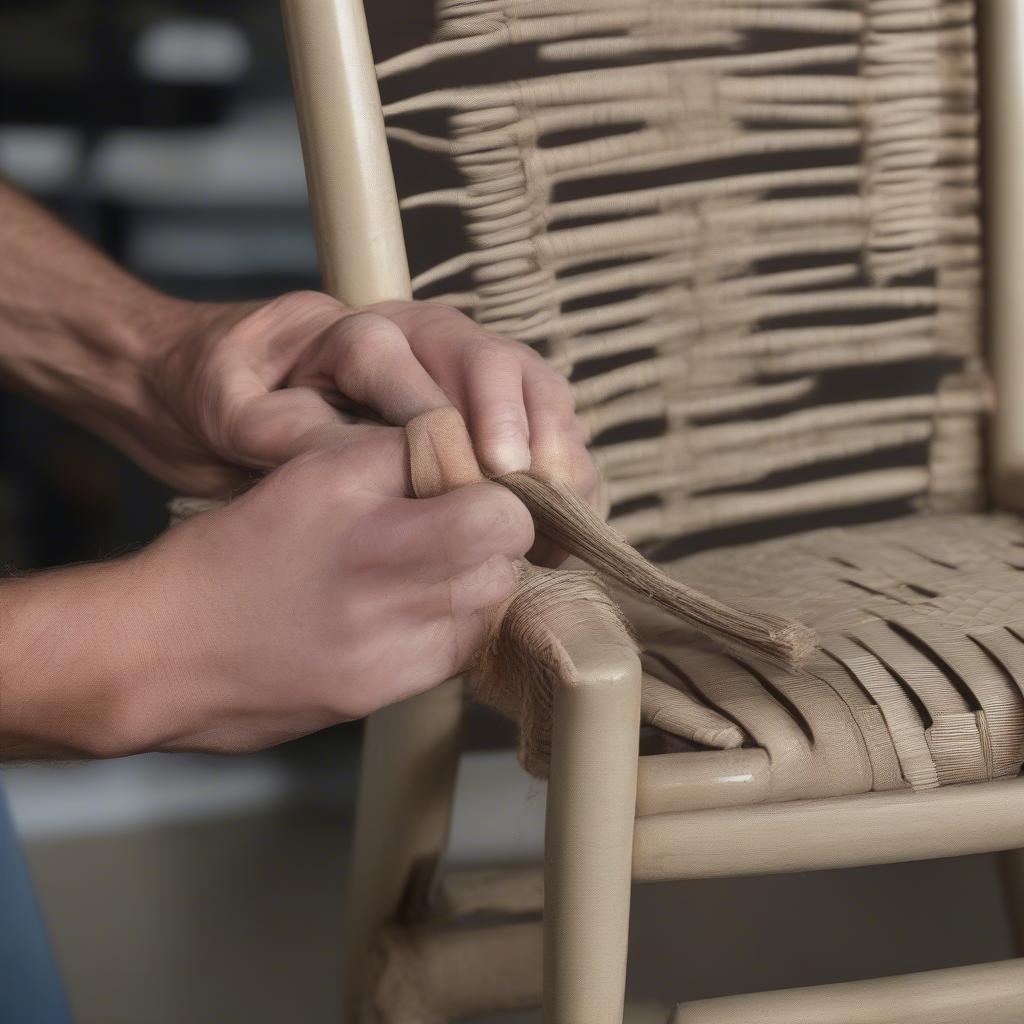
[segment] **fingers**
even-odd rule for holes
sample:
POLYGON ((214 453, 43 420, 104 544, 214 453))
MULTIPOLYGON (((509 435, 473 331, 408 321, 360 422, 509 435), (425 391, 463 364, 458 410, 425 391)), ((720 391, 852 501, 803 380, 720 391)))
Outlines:
POLYGON ((523 557, 534 542, 533 522, 526 508, 510 492, 496 484, 480 482, 431 499, 397 500, 373 515, 366 525, 367 532, 362 544, 366 566, 392 568, 401 575, 425 583, 445 582, 470 572, 497 557, 507 561, 523 557))
POLYGON ((306 387, 294 387, 268 392, 259 382, 254 382, 246 395, 241 386, 237 387, 227 420, 227 450, 235 461, 254 468, 268 469, 279 465, 304 452, 341 446, 361 433, 361 429, 344 421, 337 412, 318 392, 306 387))
POLYGON ((457 575, 447 581, 449 611, 455 622, 468 618, 476 620, 481 612, 486 613, 491 612, 511 596, 518 584, 519 574, 514 561, 497 554, 482 564, 457 575))
POLYGON ((524 395, 531 441, 532 471, 536 476, 549 481, 566 483, 599 511, 600 475, 586 447, 583 427, 575 415, 575 406, 571 388, 565 378, 538 359, 527 362, 524 372, 524 395))
POLYGON ((468 424, 478 459, 485 470, 498 475, 519 471, 524 472, 531 468, 530 433, 524 398, 522 364, 519 355, 507 347, 484 343, 466 352, 464 392, 468 415, 468 424))
POLYGON ((448 598, 453 634, 452 671, 456 672, 464 669, 484 643, 495 620, 496 611, 513 593, 518 583, 518 573, 513 562, 499 556, 489 560, 480 566, 450 580, 448 584, 448 598))
POLYGON ((324 333, 316 361, 317 370, 333 382, 339 392, 354 402, 373 410, 388 423, 402 425, 420 414, 450 403, 444 392, 415 356, 401 328, 392 320, 373 312, 359 312, 342 317, 324 333))
POLYGON ((402 328, 414 354, 466 418, 479 462, 484 469, 494 474, 530 470, 546 478, 567 483, 598 508, 599 477, 586 451, 582 427, 576 418, 571 390, 565 379, 527 346, 495 335, 456 310, 429 303, 383 303, 374 308, 402 328))
POLYGON ((523 357, 532 355, 527 347, 500 337, 479 326, 458 310, 431 303, 384 303, 374 307, 401 328, 417 358, 466 418, 478 460, 485 471, 496 475, 530 469, 530 436, 523 389, 523 357))

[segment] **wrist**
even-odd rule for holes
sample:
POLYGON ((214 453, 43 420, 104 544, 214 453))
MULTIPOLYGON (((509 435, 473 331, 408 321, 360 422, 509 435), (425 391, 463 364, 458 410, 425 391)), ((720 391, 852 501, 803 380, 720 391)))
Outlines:
POLYGON ((151 694, 164 675, 159 649, 159 631, 154 629, 153 587, 147 587, 136 556, 124 559, 35 574, 0 582, 0 760, 41 757, 117 757, 147 749, 159 727, 151 694))

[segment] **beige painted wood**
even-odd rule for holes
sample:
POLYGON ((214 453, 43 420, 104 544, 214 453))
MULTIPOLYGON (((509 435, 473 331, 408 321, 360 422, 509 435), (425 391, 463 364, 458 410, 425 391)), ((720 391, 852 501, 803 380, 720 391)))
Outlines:
POLYGON ((762 800, 770 781, 770 762, 766 752, 759 748, 738 748, 733 750, 690 752, 644 756, 639 760, 636 813, 638 817, 675 812, 730 806, 755 804, 762 800))
MULTIPOLYGON (((282 9, 312 214, 324 290, 350 306, 412 297, 403 236, 362 0, 282 0, 282 9)), ((394 917, 407 893, 410 876, 423 887, 446 841, 458 754, 462 714, 460 683, 451 680, 444 687, 373 715, 366 725, 348 906, 348 928, 344 972, 346 1019, 352 1020, 362 992, 364 955, 383 924, 394 917)))
POLYGON ((669 1024, 855 1024, 1018 1024, 1024 1017, 1024 960, 1010 960, 880 979, 713 999, 677 1006, 669 1024))
POLYGON ((476 1018, 483 1015, 536 1008, 541 1001, 543 927, 539 920, 517 922, 495 926, 437 932, 420 945, 417 970, 426 1000, 417 1009, 422 1013, 427 1006, 432 1007, 438 1020, 452 1021, 476 1018))
POLYGON ((1024 289, 1020 284, 1024 265, 1024 86, 1024 5, 1018 0, 983 0, 978 6, 981 25, 981 72, 983 123, 987 337, 997 404, 991 432, 991 484, 998 504, 1024 510, 1024 289))
POLYGON ((333 296, 351 305, 411 297, 405 246, 362 0, 282 0, 282 11, 302 143, 310 205, 315 229, 323 287, 333 296))
POLYGON ((996 782, 947 787, 927 792, 870 793, 864 795, 658 815, 637 819, 633 863, 634 879, 650 881, 825 869, 956 856, 1024 847, 1024 777, 996 782))
POLYGON ((545 1024, 620 1024, 623 1015, 640 713, 640 661, 628 647, 586 645, 569 653, 578 673, 577 685, 558 690, 555 702, 551 765, 548 792, 545 853, 544 968, 545 1024))
POLYGON ((425 902, 448 836, 454 787, 460 753, 463 702, 461 680, 453 679, 437 689, 374 714, 366 721, 346 910, 346 942, 343 958, 343 994, 346 1020, 355 1020, 364 991, 366 958, 382 927, 404 910, 425 902))
MULTIPOLYGON (((1024 29, 1024 5, 1018 0, 985 0, 979 6, 982 53, 981 59, 985 172, 987 338, 991 356, 997 403, 992 433, 991 465, 993 493, 999 504, 1018 509, 1024 508, 1024 288, 1020 287, 1024 267, 1024 29)), ((1024 954, 1024 852, 1017 850, 1004 852, 999 859, 1016 950, 1024 954)))

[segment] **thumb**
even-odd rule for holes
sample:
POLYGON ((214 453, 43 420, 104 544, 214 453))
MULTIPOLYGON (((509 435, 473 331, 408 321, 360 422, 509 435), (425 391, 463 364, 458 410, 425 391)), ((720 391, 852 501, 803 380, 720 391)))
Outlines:
POLYGON ((233 416, 228 433, 230 452, 225 453, 229 460, 251 468, 270 469, 306 452, 341 447, 374 431, 388 429, 379 426, 347 422, 316 390, 305 387, 289 387, 267 392, 245 401, 233 416))

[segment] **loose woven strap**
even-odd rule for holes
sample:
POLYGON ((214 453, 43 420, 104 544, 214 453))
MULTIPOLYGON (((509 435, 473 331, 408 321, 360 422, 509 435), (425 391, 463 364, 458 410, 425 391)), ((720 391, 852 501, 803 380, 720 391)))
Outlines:
MULTIPOLYGON (((576 643, 636 645, 625 618, 602 584, 602 578, 616 583, 705 636, 722 648, 791 667, 805 659, 816 647, 816 636, 809 628, 766 612, 745 610, 725 603, 669 577, 631 547, 568 487, 550 484, 522 472, 494 478, 523 501, 531 511, 538 531, 592 567, 592 571, 540 569, 523 560, 517 590, 495 614, 488 636, 471 670, 470 684, 476 698, 517 720, 520 732, 520 758, 525 768, 534 775, 546 775, 550 752, 551 708, 557 687, 573 685, 575 669, 566 649, 576 643)), ((407 425, 410 487, 415 497, 428 498, 483 480, 466 425, 456 409, 446 406, 421 415, 407 425)), ((176 522, 219 503, 180 497, 170 504, 176 522)))
MULTIPOLYGON (((815 633, 803 625, 764 611, 745 609, 722 602, 669 576, 635 550, 567 486, 549 483, 526 473, 510 473, 493 479, 510 490, 531 510, 538 531, 606 577, 670 613, 724 649, 738 651, 788 666, 800 664, 816 647, 815 633)), ((464 422, 456 409, 446 406, 416 417, 408 426, 411 483, 418 497, 428 497, 454 486, 482 479, 464 422)))
MULTIPOLYGON (((675 688, 680 712, 649 718, 662 733, 714 747, 722 745, 720 730, 708 726, 699 737, 685 702, 692 694, 768 752, 771 771, 756 800, 779 800, 909 788, 917 790, 1018 776, 1024 757, 1024 593, 1020 585, 1023 535, 1020 520, 995 516, 919 515, 892 522, 846 529, 829 529, 690 556, 665 568, 699 585, 714 585, 719 593, 771 599, 818 630, 821 648, 797 672, 787 673, 701 648, 651 607, 622 606, 646 649, 646 668, 663 682, 657 709, 669 705, 675 688)), ((654 753, 675 751, 676 744, 660 742, 654 753)))

